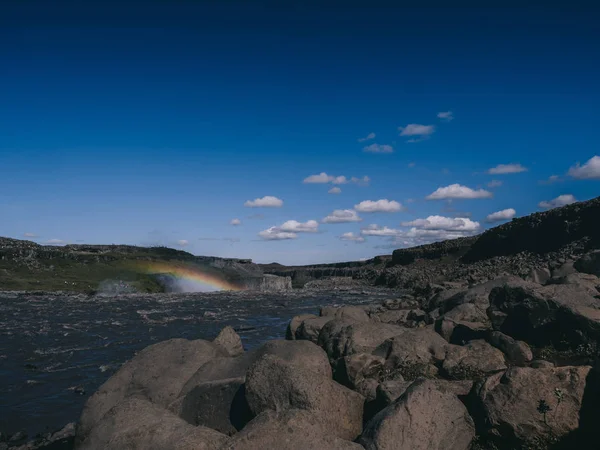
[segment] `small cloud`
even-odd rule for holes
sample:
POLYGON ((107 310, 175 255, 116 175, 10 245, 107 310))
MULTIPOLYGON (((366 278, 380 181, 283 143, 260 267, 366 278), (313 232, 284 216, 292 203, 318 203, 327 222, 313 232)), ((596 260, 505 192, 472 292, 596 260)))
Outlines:
POLYGON ((230 221, 230 223, 231 225, 236 226, 241 225, 241 220, 239 218, 235 218, 230 221))
POLYGON ((178 246, 184 247, 188 245, 189 245, 189 241, 184 239, 180 239, 182 240, 178 240, 177 243, 178 246))
POLYGON ((60 239, 51 239, 45 242, 45 243, 49 245, 61 245, 65 244, 65 241, 60 239))
POLYGON ((313 175, 306 177, 303 181, 303 183, 308 184, 327 184, 329 183, 338 185, 341 184, 346 184, 350 182, 358 184, 368 184, 370 180, 369 176, 365 176, 361 178, 355 177, 348 178, 344 176, 337 176, 329 175, 324 172, 319 173, 321 174, 313 175))
POLYGON ((352 177, 350 181, 353 183, 364 186, 368 185, 371 182, 370 177, 366 176, 362 177, 363 178, 352 177))
POLYGON ((515 217, 516 213, 515 209, 511 208, 507 209, 506 209, 489 214, 486 218, 486 221, 489 223, 498 222, 506 220, 509 220, 515 217))
POLYGON ((412 198, 408 198, 406 201, 406 203, 414 203, 415 201, 416 200, 412 198))
POLYGON ((370 145, 363 148, 364 153, 365 152, 376 153, 391 153, 394 151, 392 145, 388 145, 376 144, 375 143, 370 145))
POLYGON ((367 236, 388 237, 392 236, 396 236, 402 233, 400 230, 389 228, 387 226, 381 227, 375 224, 372 224, 368 226, 361 229, 361 234, 367 236))
POLYGON ((356 205, 354 207, 356 211, 367 213, 382 212, 398 212, 404 209, 400 203, 396 201, 392 201, 385 199, 379 199, 381 200, 373 201, 369 200, 363 201, 356 205))
POLYGON ((543 184, 552 184, 561 181, 560 177, 557 175, 552 175, 545 180, 542 180, 538 183, 543 184))
POLYGON ((258 235, 262 238, 266 240, 281 240, 296 239, 298 234, 291 232, 286 232, 277 227, 271 227, 266 230, 259 232, 258 235))
POLYGON ((359 222, 363 219, 359 217, 356 211, 347 209, 345 210, 335 210, 329 215, 322 220, 323 223, 342 223, 359 222))
POLYGON ((372 132, 371 132, 364 138, 360 138, 359 137, 358 142, 363 142, 374 139, 376 136, 376 134, 372 132))
POLYGON ((330 194, 340 194, 342 192, 341 188, 337 187, 333 187, 327 192, 330 194))
POLYGON ((492 198, 493 194, 490 192, 482 189, 474 190, 468 187, 457 184, 453 184, 446 187, 441 187, 425 198, 428 200, 460 199, 473 199, 492 198))
POLYGON ((255 213, 257 214, 252 214, 248 216, 247 215, 247 219, 254 220, 261 220, 265 218, 265 215, 260 213, 255 213))
POLYGON ((499 180, 493 180, 488 183, 487 182, 487 187, 492 188, 494 188, 502 186, 503 182, 499 180))
POLYGON ((569 169, 568 175, 576 179, 600 179, 600 156, 596 155, 587 161, 585 164, 581 165, 578 163, 574 166, 569 169))
POLYGON ((434 133, 435 129, 434 125, 410 124, 406 126, 397 128, 401 131, 400 136, 428 136, 434 133))
POLYGON ((349 241, 353 241, 357 243, 361 243, 365 242, 365 238, 361 236, 354 235, 354 233, 352 232, 349 232, 345 233, 340 236, 340 240, 349 241))
POLYGON ((434 230, 457 231, 472 232, 476 231, 480 228, 480 224, 467 218, 453 218, 436 215, 430 216, 425 219, 417 219, 412 221, 402 222, 401 225, 405 227, 414 227, 425 230, 434 230))
POLYGON ((414 162, 412 162, 408 164, 409 169, 410 168, 414 168, 416 165, 416 163, 414 162))
POLYGON ((34 233, 31 233, 27 232, 22 235, 25 237, 34 238, 39 236, 34 233))
POLYGON ((314 233, 318 231, 318 222, 314 220, 310 220, 304 223, 299 222, 294 220, 289 220, 279 227, 278 228, 283 231, 296 233, 299 232, 305 232, 314 233))
POLYGON ((277 197, 271 196, 266 196, 262 198, 257 198, 251 201, 249 200, 244 203, 244 206, 249 207, 282 207, 283 201, 277 197))
POLYGON ((564 206, 577 202, 576 198, 570 194, 564 194, 566 195, 561 195, 549 201, 543 201, 538 204, 539 207, 543 209, 550 209, 564 206))
POLYGON ((446 111, 444 112, 439 112, 437 115, 438 118, 444 121, 449 122, 453 120, 454 116, 452 111, 446 111))
POLYGON ((500 164, 495 167, 488 169, 487 173, 494 175, 502 174, 506 174, 519 173, 527 171, 528 169, 524 167, 520 164, 500 164))

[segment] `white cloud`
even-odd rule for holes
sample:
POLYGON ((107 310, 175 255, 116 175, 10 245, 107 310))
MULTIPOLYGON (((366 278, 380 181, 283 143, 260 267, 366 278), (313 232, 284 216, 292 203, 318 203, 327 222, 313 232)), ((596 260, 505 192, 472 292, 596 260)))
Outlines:
POLYGON ((434 133, 435 129, 434 125, 410 124, 406 126, 397 128, 401 131, 400 136, 418 136, 422 137, 425 136, 429 136, 434 133))
POLYGON ((453 120, 454 116, 452 111, 446 111, 444 112, 439 112, 437 115, 438 118, 448 122, 452 120, 453 120))
POLYGON ((374 139, 376 136, 377 135, 373 132, 371 132, 364 138, 360 138, 359 137, 358 142, 363 142, 374 139))
POLYGON ((391 153, 394 151, 392 146, 391 145, 381 144, 375 144, 375 143, 370 145, 363 148, 364 153, 365 152, 376 153, 391 153))
POLYGON ((345 233, 340 236, 340 240, 353 241, 358 243, 362 243, 365 242, 365 238, 361 236, 354 235, 354 233, 352 232, 348 232, 346 233, 345 233))
POLYGON ((363 201, 358 204, 354 206, 354 209, 360 212, 370 213, 377 212, 398 212, 404 209, 402 205, 398 202, 393 200, 392 201, 385 199, 381 199, 376 201, 368 200, 363 201))
POLYGON ((51 245, 60 245, 65 244, 65 241, 60 239, 51 239, 47 241, 46 240, 46 244, 51 245))
POLYGON ((520 164, 500 164, 495 167, 489 169, 487 173, 495 175, 500 174, 506 174, 519 173, 527 171, 528 169, 524 167, 520 164))
POLYGON ((279 240, 296 239, 298 234, 291 232, 287 232, 283 231, 278 227, 271 227, 266 230, 264 230, 258 233, 259 236, 266 240, 279 240))
POLYGON ((235 226, 240 225, 241 225, 241 220, 239 218, 235 218, 230 221, 230 224, 235 226))
POLYGON ((363 184, 367 183, 371 180, 367 175, 362 178, 352 177, 349 179, 344 176, 337 176, 329 175, 325 172, 321 172, 320 174, 308 176, 303 181, 303 183, 308 184, 326 184, 330 183, 335 184, 346 184, 350 182, 359 184, 363 184))
POLYGON ((342 223, 359 222, 363 220, 359 217, 356 211, 346 209, 348 210, 335 210, 329 215, 322 220, 323 223, 342 223))
POLYGON ((596 155, 590 159, 583 165, 577 164, 569 169, 568 174, 570 176, 577 179, 600 179, 600 156, 596 155))
POLYGON ((453 184, 446 187, 441 187, 425 198, 428 200, 459 199, 474 199, 489 198, 494 197, 492 193, 483 189, 475 190, 459 184, 453 184))
POLYGON ((486 218, 486 221, 491 223, 493 222, 497 222, 511 219, 516 215, 516 211, 512 208, 507 208, 509 209, 506 209, 489 214, 486 218))
POLYGON ((458 218, 453 218, 436 215, 427 217, 426 219, 418 219, 407 222, 402 222, 401 225, 407 227, 414 227, 419 229, 428 230, 462 231, 469 232, 473 232, 479 230, 480 224, 467 218, 462 217, 458 218))
POLYGON ((266 196, 262 198, 257 198, 252 201, 249 200, 244 203, 244 206, 249 207, 280 207, 283 205, 283 201, 277 197, 271 196, 266 196))
POLYGON ((503 182, 499 180, 493 180, 488 183, 487 182, 487 187, 492 188, 494 188, 502 186, 503 182))
POLYGON ((549 201, 543 201, 538 204, 539 207, 545 209, 549 209, 563 206, 568 205, 577 201, 573 195, 569 194, 565 194, 557 197, 549 201))
POLYGON ((387 226, 381 227, 375 224, 372 224, 368 226, 361 229, 361 234, 367 236, 372 236, 387 237, 401 235, 402 231, 396 229, 388 228, 387 226))
POLYGON ((32 233, 26 232, 22 235, 25 237, 33 238, 38 237, 35 233, 32 233))
POLYGON ((328 192, 328 193, 333 194, 340 194, 342 192, 341 188, 337 187, 332 187, 328 192))
POLYGON ((304 223, 299 222, 294 220, 289 220, 279 227, 278 227, 281 231, 297 233, 298 232, 306 232, 313 233, 318 231, 318 222, 314 220, 310 220, 304 223))
POLYGON ((188 245, 190 241, 183 239, 177 241, 177 245, 183 247, 188 245))

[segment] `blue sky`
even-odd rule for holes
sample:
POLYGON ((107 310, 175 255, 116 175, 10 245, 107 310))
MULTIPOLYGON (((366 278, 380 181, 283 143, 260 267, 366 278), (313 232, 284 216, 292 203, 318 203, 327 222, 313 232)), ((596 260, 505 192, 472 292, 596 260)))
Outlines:
POLYGON ((157 2, 135 3, 87 2, 79 6, 23 0, 0 4, 0 235, 46 243, 116 243, 177 245, 195 254, 250 258, 256 261, 296 264, 353 260, 391 252, 395 248, 480 232, 504 219, 600 195, 599 82, 600 39, 596 10, 480 8, 416 9, 332 2, 290 2, 283 7, 271 2, 157 2), (268 196, 283 201, 279 207, 251 207, 244 204, 268 196), (331 223, 334 210, 346 210, 347 222, 331 223), (313 180, 326 183, 304 182, 308 177, 325 173, 313 180), (327 193, 336 186, 342 193, 327 193))

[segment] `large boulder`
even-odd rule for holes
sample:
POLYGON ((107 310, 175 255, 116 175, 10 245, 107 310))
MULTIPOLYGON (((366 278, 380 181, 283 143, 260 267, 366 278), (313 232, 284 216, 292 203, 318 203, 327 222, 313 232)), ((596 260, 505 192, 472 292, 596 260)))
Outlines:
POLYGON ((514 367, 503 373, 491 377, 476 389, 476 394, 481 406, 481 421, 491 434, 505 439, 516 447, 529 442, 543 442, 561 437, 577 429, 580 423, 580 414, 590 366, 566 366, 557 368, 532 368, 514 367))
POLYGON ((414 383, 392 404, 373 417, 366 425, 362 435, 360 441, 367 450, 393 449, 404 450, 468 450, 475 434, 474 424, 465 407, 453 393, 440 391, 434 383, 428 380, 423 380, 414 383))
POLYGON ((597 297, 600 296, 600 279, 595 275, 584 273, 575 273, 559 278, 555 278, 551 279, 549 284, 558 284, 576 286, 580 287, 587 291, 589 295, 597 297))
POLYGON ((144 399, 130 397, 109 410, 91 430, 85 440, 76 447, 80 450, 119 450, 124 449, 139 450, 218 450, 228 441, 228 437, 214 430, 204 427, 192 426, 163 408, 144 399))
MULTIPOLYGON (((406 381, 399 378, 394 380, 388 380, 383 382, 378 385, 376 395, 376 399, 381 409, 388 406, 398 399, 415 381, 406 381)), ((435 385, 437 389, 443 392, 449 392, 461 397, 466 397, 470 392, 474 383, 470 380, 455 380, 433 379, 429 381, 435 385)))
POLYGON ((298 450, 318 449, 337 450, 359 450, 364 448, 358 444, 332 436, 323 426, 319 419, 310 412, 296 409, 279 411, 265 411, 252 420, 244 429, 233 437, 221 450, 256 450, 275 449, 298 450))
POLYGON ((232 327, 226 326, 212 342, 224 349, 226 353, 230 356, 238 356, 244 353, 244 348, 240 336, 236 333, 232 327))
POLYGON ((446 355, 446 348, 449 344, 438 334, 430 328, 405 329, 403 332, 385 341, 374 350, 373 354, 387 359, 384 368, 384 376, 395 378, 399 375, 408 380, 413 380, 421 376, 432 377, 436 375, 438 371, 437 367, 444 359, 446 355))
POLYGON ((533 359, 533 354, 528 344, 522 341, 518 341, 498 331, 492 331, 487 336, 487 341, 492 345, 500 350, 505 354, 507 359, 513 364, 519 366, 525 365, 533 359))
POLYGON ((309 319, 317 318, 317 316, 313 314, 304 314, 293 317, 289 323, 286 330, 286 339, 291 340, 296 340, 296 332, 297 330, 304 320, 309 319))
POLYGON ((350 388, 354 389, 362 383, 366 379, 378 379, 382 371, 385 359, 379 356, 363 353, 347 356, 341 359, 339 364, 337 364, 337 369, 335 375, 335 380, 350 388))
POLYGON ((596 250, 587 254, 575 261, 574 266, 575 269, 580 272, 595 275, 600 277, 600 250, 596 250))
POLYGON ((504 370, 506 369, 504 354, 499 350, 483 340, 474 340, 463 346, 453 345, 449 345, 442 366, 444 372, 448 378, 457 380, 468 379, 480 379, 492 373, 504 370))
POLYGON ((567 342, 573 347, 600 339, 600 300, 589 295, 585 289, 576 286, 554 285, 531 287, 514 287, 506 286, 494 289, 490 295, 490 306, 488 310, 488 315, 492 321, 495 329, 515 338, 540 347, 550 345, 563 345, 562 342, 567 342))
POLYGON ((342 439, 353 440, 361 433, 363 416, 364 397, 357 393, 328 378, 301 367, 293 365, 274 355, 265 355, 252 365, 247 374, 246 387, 246 398, 253 413, 257 415, 267 410, 280 411, 290 409, 300 409, 310 411, 319 422, 335 436, 342 439))
POLYGON ((372 321, 408 327, 415 327, 426 320, 427 314, 426 312, 420 309, 404 309, 400 310, 389 310, 373 314, 370 316, 372 321))
POLYGON ((369 322, 369 317, 365 310, 365 307, 357 306, 345 306, 343 307, 322 307, 320 311, 320 317, 328 317, 338 319, 346 319, 358 322, 369 322))
POLYGON ((318 340, 320 331, 326 324, 335 319, 329 315, 324 317, 317 317, 304 319, 296 329, 295 338, 297 340, 307 340, 316 343, 318 340))
POLYGON ((204 364, 214 358, 225 354, 222 348, 210 342, 202 340, 171 339, 147 347, 138 353, 134 358, 127 362, 89 398, 85 405, 78 425, 76 443, 84 440, 88 433, 102 418, 108 411, 124 399, 136 395, 147 399, 151 402, 166 408, 178 395, 182 388, 193 374, 204 364))

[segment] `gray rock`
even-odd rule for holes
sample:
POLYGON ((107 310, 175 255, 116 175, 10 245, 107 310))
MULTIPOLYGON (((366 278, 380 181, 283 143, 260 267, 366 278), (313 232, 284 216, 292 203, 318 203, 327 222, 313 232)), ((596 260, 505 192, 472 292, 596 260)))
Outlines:
POLYGON ((550 361, 537 359, 532 361, 531 360, 530 367, 535 368, 551 368, 555 367, 555 364, 551 362, 550 361))
POLYGON ((221 348, 210 342, 202 340, 171 339, 147 347, 141 351, 131 360, 127 362, 89 398, 84 407, 77 429, 76 443, 82 441, 93 427, 97 424, 108 411, 124 399, 133 396, 140 396, 165 408, 176 399, 183 386, 202 365, 214 358, 225 353, 221 348))
POLYGON ((123 449, 138 450, 218 450, 228 441, 228 437, 216 431, 203 427, 194 427, 163 408, 144 399, 131 397, 124 400, 110 410, 90 431, 89 435, 77 448, 81 450, 119 450, 123 449))
POLYGON ((331 436, 328 430, 323 428, 322 423, 314 415, 307 411, 295 409, 280 411, 265 411, 252 420, 242 431, 236 434, 221 450, 258 450, 275 449, 298 450, 316 449, 339 450, 359 450, 364 448, 358 444, 331 436))
POLYGON ((371 315, 371 320, 383 323, 396 325, 413 327, 417 326, 419 322, 424 322, 427 315, 422 309, 403 309, 401 310, 389 310, 374 314, 371 315))
POLYGON ((596 297, 600 295, 600 279, 596 276, 591 274, 583 273, 575 273, 559 278, 552 278, 548 284, 555 284, 576 286, 583 289, 590 295, 596 297))
POLYGON ((238 356, 244 353, 244 348, 240 336, 236 333, 232 327, 226 326, 212 342, 224 349, 229 356, 238 356))
POLYGON ((511 363, 520 366, 524 365, 532 360, 533 356, 532 352, 528 344, 522 341, 517 341, 510 337, 498 331, 494 331, 488 334, 487 339, 489 343, 503 352, 511 363))
POLYGON ((484 338, 490 328, 489 324, 478 322, 456 321, 445 317, 441 317, 435 321, 434 330, 450 343, 457 344, 462 344, 471 340, 480 339, 484 338))
POLYGON ((360 441, 367 450, 389 449, 410 450, 429 450, 433 449, 468 450, 475 434, 474 424, 465 407, 454 394, 440 391, 429 379, 414 383, 408 388, 405 393, 392 404, 377 414, 366 426, 361 437, 360 441))
POLYGON ((373 378, 378 378, 383 368, 386 359, 369 354, 362 353, 360 354, 355 354, 341 358, 340 362, 337 366, 335 376, 335 380, 353 389, 354 389, 366 379, 373 378))
POLYGON ((297 330, 304 320, 308 319, 317 318, 317 316, 312 314, 304 314, 302 315, 298 315, 291 319, 286 330, 286 339, 291 340, 296 340, 296 332, 297 330))
POLYGON ((578 271, 584 273, 591 274, 600 277, 600 250, 596 250, 589 253, 578 259, 574 264, 574 268, 578 271))
POLYGON ((346 306, 342 307, 322 307, 320 310, 320 317, 329 317, 337 319, 345 319, 352 320, 358 322, 369 322, 369 317, 365 311, 365 308, 360 306, 346 306))
POLYGON ((289 409, 300 409, 309 411, 332 435, 342 439, 353 440, 361 433, 362 427, 364 397, 326 377, 320 376, 311 371, 288 363, 275 355, 265 355, 254 364, 247 373, 246 388, 246 398, 253 413, 257 415, 267 410, 281 411, 289 409))
POLYGON ((474 340, 463 346, 451 345, 447 347, 446 357, 443 362, 442 367, 448 377, 456 380, 481 378, 492 373, 506 369, 504 354, 499 350, 493 347, 484 340, 474 340))
POLYGON ((314 318, 310 318, 303 320, 297 329, 295 334, 296 340, 307 340, 316 343, 318 340, 321 329, 329 322, 334 319, 331 317, 316 317, 314 318))
POLYGON ((526 281, 544 285, 551 277, 551 273, 549 269, 545 267, 540 268, 532 268, 529 274, 526 278, 526 281))
MULTIPOLYGON (((420 379, 416 381, 392 380, 385 381, 379 384, 377 388, 377 401, 381 404, 381 409, 388 406, 398 399, 406 390, 411 385, 416 382, 420 382, 420 379)), ((457 396, 467 396, 471 390, 474 384, 472 380, 455 380, 433 379, 429 382, 433 382, 437 389, 443 392, 449 392, 457 396)))

